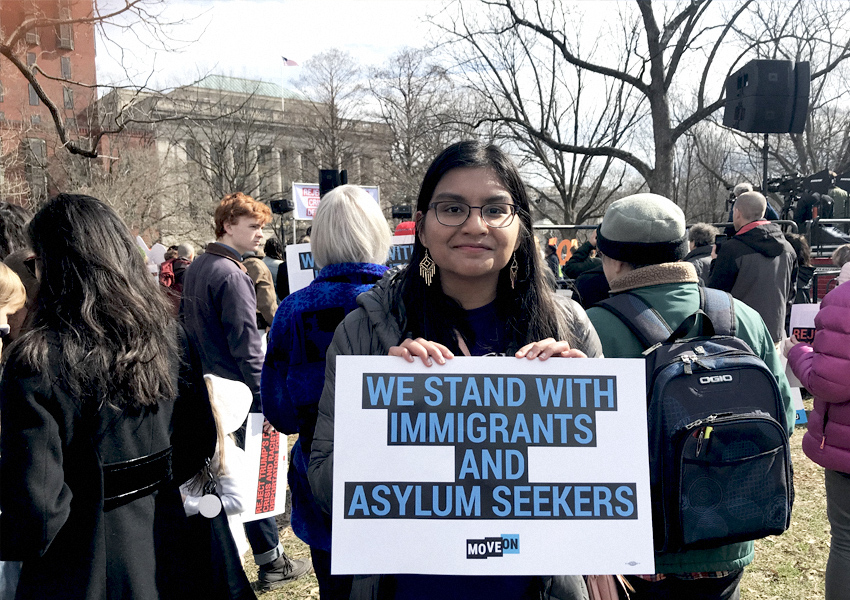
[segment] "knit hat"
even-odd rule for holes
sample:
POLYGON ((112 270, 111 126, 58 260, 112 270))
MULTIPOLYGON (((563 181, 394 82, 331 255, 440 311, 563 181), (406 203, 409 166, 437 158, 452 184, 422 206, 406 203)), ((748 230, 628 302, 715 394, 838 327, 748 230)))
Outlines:
POLYGON ((597 247, 605 255, 611 258, 636 265, 646 265, 680 261, 687 254, 688 248, 685 217, 681 209, 668 199, 656 194, 644 193, 626 197, 612 203, 606 211, 597 236, 597 247))

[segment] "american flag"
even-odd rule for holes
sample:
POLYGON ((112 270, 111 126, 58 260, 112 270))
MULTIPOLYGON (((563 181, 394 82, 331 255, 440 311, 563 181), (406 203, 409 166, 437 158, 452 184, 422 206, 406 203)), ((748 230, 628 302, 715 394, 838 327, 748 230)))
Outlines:
POLYGON ((289 59, 285 57, 282 57, 283 62, 285 67, 286 66, 298 66, 298 62, 297 64, 294 60, 289 59))

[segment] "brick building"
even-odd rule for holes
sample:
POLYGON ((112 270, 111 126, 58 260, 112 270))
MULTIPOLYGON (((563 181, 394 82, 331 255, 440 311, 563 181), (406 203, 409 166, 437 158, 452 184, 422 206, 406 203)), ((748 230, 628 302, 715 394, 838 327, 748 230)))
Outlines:
MULTIPOLYGON (((10 46, 16 62, 30 69, 55 108, 58 119, 65 125, 71 139, 86 139, 95 120, 91 112, 96 96, 95 33, 93 24, 73 21, 90 18, 93 12, 93 0, 1 0, 0 5, 0 36, 4 45, 10 46)), ((2 160, 0 164, 0 199, 25 203, 44 199, 52 191, 47 169, 48 159, 54 154, 58 141, 51 112, 15 64, 5 56, 0 61, 0 136, 2 140, 2 160)))

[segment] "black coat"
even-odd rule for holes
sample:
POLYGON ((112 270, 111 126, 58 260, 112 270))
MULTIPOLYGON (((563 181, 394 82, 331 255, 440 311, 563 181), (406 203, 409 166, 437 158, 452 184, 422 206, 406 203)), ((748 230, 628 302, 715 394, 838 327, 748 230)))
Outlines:
POLYGON ((0 391, 0 448, 2 452, 0 463, 0 551, 2 559, 23 561, 17 598, 50 599, 81 599, 132 598, 136 599, 185 598, 191 576, 182 566, 187 548, 184 539, 186 520, 178 485, 198 472, 215 449, 215 426, 197 355, 180 329, 182 360, 172 360, 172 376, 178 384, 178 397, 172 402, 161 402, 153 407, 120 409, 107 403, 99 408, 67 392, 55 367, 56 344, 49 347, 46 373, 33 372, 13 355, 4 371, 0 391), (104 466, 158 453, 172 446, 172 480, 160 484, 154 491, 114 508, 104 506, 104 486, 115 480, 104 474, 104 466))

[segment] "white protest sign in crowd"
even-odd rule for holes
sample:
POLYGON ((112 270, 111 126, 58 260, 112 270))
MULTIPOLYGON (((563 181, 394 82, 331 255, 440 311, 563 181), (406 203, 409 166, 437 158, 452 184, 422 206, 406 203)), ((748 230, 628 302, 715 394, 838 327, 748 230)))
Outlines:
MULTIPOLYGON (((796 337, 798 341, 808 344, 813 344, 815 329, 815 318, 820 308, 820 303, 815 304, 796 304, 792 305, 789 327, 789 335, 796 337)), ((796 425, 807 424, 807 418, 802 398, 801 389, 802 385, 787 363, 787 357, 780 355, 789 382, 796 415, 796 425)))
MULTIPOLYGON (((314 262, 309 242, 302 244, 291 244, 286 246, 286 256, 289 287, 291 293, 306 287, 312 282, 318 272, 314 262)), ((408 263, 412 252, 414 241, 414 235, 393 236, 388 259, 386 264, 391 267, 396 265, 408 263)))
POLYGON ((250 474, 251 488, 245 491, 248 495, 245 511, 240 514, 244 523, 284 513, 286 508, 286 498, 288 463, 288 444, 286 435, 276 431, 269 433, 263 430, 264 416, 260 413, 249 413, 245 441, 246 464, 250 474))
POLYGON ((411 573, 461 575, 526 575, 602 573, 655 573, 648 465, 644 360, 620 359, 525 361, 510 357, 459 357, 438 368, 409 363, 398 357, 337 356, 337 380, 335 404, 332 573, 411 573), (363 553, 364 540, 381 540, 363 553))
MULTIPOLYGON (((292 183, 292 197, 294 200, 294 218, 302 220, 312 220, 320 203, 320 188, 319 184, 305 183, 292 183)), ((380 202, 380 192, 378 186, 359 186, 373 197, 376 201, 380 202)))

